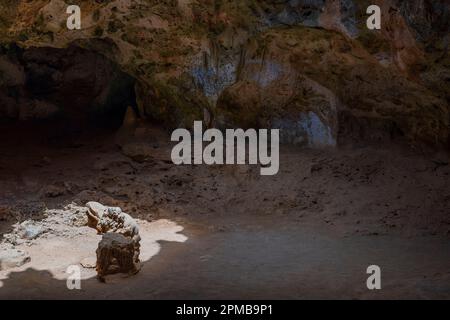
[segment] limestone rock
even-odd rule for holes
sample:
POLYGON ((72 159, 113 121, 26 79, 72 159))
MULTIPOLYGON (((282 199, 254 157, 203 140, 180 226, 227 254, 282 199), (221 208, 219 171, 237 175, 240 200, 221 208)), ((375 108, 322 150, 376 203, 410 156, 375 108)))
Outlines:
POLYGON ((138 225, 132 217, 125 213, 118 207, 108 207, 96 202, 88 202, 86 205, 88 209, 87 213, 88 217, 88 225, 97 230, 99 234, 103 234, 102 240, 99 244, 97 251, 97 263, 96 263, 99 280, 104 281, 104 276, 109 274, 120 273, 124 273, 133 274, 139 271, 140 239, 138 225))
POLYGON ((43 209, 44 216, 42 219, 36 220, 29 219, 12 225, 12 231, 3 234, 0 243, 15 245, 26 244, 31 244, 42 238, 50 238, 57 237, 72 238, 81 234, 80 227, 87 226, 87 208, 72 203, 61 209, 43 209))
POLYGON ((89 220, 88 225, 96 229, 100 233, 115 232, 131 238, 136 242, 140 241, 138 225, 132 217, 125 213, 118 207, 108 207, 96 202, 88 202, 86 206, 88 207, 88 218, 89 220))
POLYGON ((133 139, 134 137, 134 133, 138 120, 135 112, 131 106, 128 106, 125 114, 121 128, 119 130, 116 135, 116 140, 115 140, 117 145, 122 146, 133 139))
POLYGON ((19 267, 27 263, 31 260, 30 256, 25 251, 16 249, 14 248, 3 248, 0 252, 0 270, 4 270, 12 268, 19 267))
POLYGON ((117 233, 110 232, 103 235, 103 237, 98 246, 97 252, 97 260, 96 269, 100 280, 104 282, 104 276, 117 273, 134 274, 138 272, 140 268, 139 257, 139 252, 136 248, 134 241, 130 238, 117 233))
POLYGON ((96 258, 92 257, 89 257, 85 258, 80 261, 80 265, 85 268, 96 268, 96 258))
MULTIPOLYGON (((65 7, 63 0, 0 1, 0 40, 18 45, 5 45, 0 54, 0 85, 5 93, 0 95, 0 118, 16 119, 18 115, 17 104, 28 107, 20 113, 22 118, 44 117, 64 100, 64 112, 70 118, 84 117, 80 110, 95 111, 100 121, 110 108, 137 104, 139 119, 151 119, 167 128, 191 127, 194 120, 204 119, 220 125, 223 118, 240 127, 270 127, 271 121, 281 119, 284 127, 296 129, 294 135, 288 132, 288 140, 313 144, 317 137, 307 135, 319 133, 319 140, 341 141, 348 138, 356 141, 400 138, 414 144, 449 145, 449 56, 450 4, 448 0, 374 1, 381 8, 383 20, 381 30, 375 32, 366 27, 368 1, 351 0, 229 1, 188 1, 162 2, 158 7, 158 16, 151 9, 152 3, 127 6, 125 1, 118 1, 121 13, 110 19, 111 1, 96 1, 83 7, 83 27, 75 32, 64 27, 66 15, 55 14, 65 7), (114 105, 111 93, 122 96, 117 90, 117 81, 129 83, 122 88, 136 93, 114 105), (53 94, 30 92, 27 84, 37 84, 53 94), (304 130, 303 126, 317 123, 320 130, 304 130), (314 88, 304 81, 305 77, 317 84, 314 88), (204 116, 205 110, 211 111, 212 120, 204 116), (321 121, 311 121, 310 112, 321 121), (331 100, 323 88, 334 94, 331 100)), ((154 157, 150 148, 143 146, 128 146, 123 153, 138 161, 148 161, 154 157)), ((134 135, 134 117, 129 107, 123 129, 118 136, 118 144, 123 147, 129 135, 134 135)))
POLYGON ((19 229, 19 234, 21 238, 30 240, 33 239, 37 238, 38 236, 46 231, 44 226, 34 222, 35 221, 29 221, 27 220, 20 224, 19 229))

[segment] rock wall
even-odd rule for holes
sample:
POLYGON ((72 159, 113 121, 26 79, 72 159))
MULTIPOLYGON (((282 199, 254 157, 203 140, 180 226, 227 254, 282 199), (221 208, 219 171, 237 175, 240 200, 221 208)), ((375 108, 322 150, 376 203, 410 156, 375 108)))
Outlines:
MULTIPOLYGON (((450 5, 448 1, 414 0, 288 0, 284 1, 252 0, 233 1, 215 0, 147 0, 73 1, 82 7, 82 30, 68 31, 65 25, 65 2, 61 0, 15 1, 0 3, 0 39, 4 49, 15 44, 25 49, 34 47, 57 48, 79 47, 105 56, 137 80, 136 97, 140 116, 160 121, 169 128, 192 125, 193 121, 203 118, 210 126, 281 127, 284 142, 313 145, 334 145, 344 138, 378 140, 402 137, 414 144, 447 146, 449 141, 450 59, 448 54, 450 5), (366 8, 371 4, 378 4, 382 10, 382 31, 371 31, 366 28, 366 8)), ((18 85, 23 79, 23 70, 2 56, 0 60, 2 86, 18 85)), ((14 107, 2 108, 0 116, 15 114, 14 107)))
POLYGON ((98 125, 104 122, 112 122, 118 127, 121 123, 127 105, 134 101, 134 79, 120 70, 117 65, 97 53, 74 46, 62 49, 47 47, 33 47, 26 49, 10 46, 5 46, 0 54, 0 70, 3 76, 0 86, 0 118, 14 120, 45 120, 57 118, 63 121, 80 124, 91 121, 98 125))

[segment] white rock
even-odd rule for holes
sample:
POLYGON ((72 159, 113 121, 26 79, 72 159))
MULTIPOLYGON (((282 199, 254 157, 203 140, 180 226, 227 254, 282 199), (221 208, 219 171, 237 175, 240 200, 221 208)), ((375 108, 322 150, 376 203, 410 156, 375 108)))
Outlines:
POLYGON ((1 250, 0 255, 0 270, 4 270, 16 267, 19 267, 29 262, 30 262, 31 259, 27 252, 20 250, 12 248, 11 249, 1 250))
POLYGON ((43 227, 38 225, 36 225, 29 221, 24 221, 20 226, 20 233, 22 238, 30 240, 36 238, 45 231, 43 227))
POLYGON ((80 265, 85 268, 96 268, 96 257, 88 257, 86 258, 85 258, 80 261, 80 265))

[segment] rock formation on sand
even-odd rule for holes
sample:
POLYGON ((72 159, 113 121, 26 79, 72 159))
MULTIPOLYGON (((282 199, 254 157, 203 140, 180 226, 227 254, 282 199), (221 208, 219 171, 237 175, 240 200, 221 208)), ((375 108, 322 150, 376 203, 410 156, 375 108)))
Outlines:
POLYGON ((104 276, 116 273, 126 273, 133 274, 139 271, 140 267, 140 262, 139 258, 140 250, 140 242, 139 229, 135 220, 130 216, 117 207, 108 207, 96 202, 88 202, 86 205, 88 209, 87 213, 89 226, 97 230, 99 234, 103 234, 103 238, 99 244, 97 251, 97 262, 96 267, 99 279, 104 282, 104 276))
POLYGON ((103 235, 102 239, 99 244, 96 252, 97 256, 96 268, 99 280, 103 282, 106 275, 119 273, 132 274, 139 272, 139 250, 136 249, 135 242, 130 238, 125 237, 121 234, 110 232, 103 235))

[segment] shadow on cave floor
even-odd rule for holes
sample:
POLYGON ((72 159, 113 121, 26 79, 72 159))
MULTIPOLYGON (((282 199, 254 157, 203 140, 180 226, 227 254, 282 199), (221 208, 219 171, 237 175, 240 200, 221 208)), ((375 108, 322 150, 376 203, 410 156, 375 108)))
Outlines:
MULTIPOLYGON (((449 279, 448 212, 450 166, 438 164, 432 159, 390 150, 363 148, 355 150, 281 150, 279 175, 272 177, 260 177, 258 167, 246 166, 176 166, 151 157, 158 151, 149 137, 146 144, 130 150, 119 149, 114 140, 114 131, 83 131, 74 144, 53 145, 44 137, 53 130, 49 126, 40 136, 33 130, 3 131, 12 138, 0 141, 0 175, 2 184, 1 213, 10 211, 14 218, 0 223, 7 227, 18 219, 37 219, 43 208, 61 208, 73 201, 83 206, 87 201, 97 201, 109 206, 118 206, 134 217, 150 222, 166 218, 185 228, 182 233, 189 239, 184 243, 162 241, 160 252, 147 261, 138 275, 102 285, 94 278, 83 281, 81 291, 68 291, 65 281, 50 276, 47 269, 26 269, 8 276, 0 289, 0 298, 60 298, 69 299, 88 298, 177 298, 181 299, 224 298, 270 299, 281 298, 450 298, 449 279), (379 292, 368 292, 365 285, 367 266, 378 263, 383 270, 383 289, 379 292)), ((96 245, 93 241, 92 253, 96 245)))
MULTIPOLYGON (((83 287, 92 287, 91 293, 98 298, 109 296, 107 292, 102 292, 101 288, 109 288, 114 287, 116 292, 118 288, 127 287, 131 277, 125 275, 115 275, 107 276, 107 286, 97 286, 102 283, 97 281, 95 269, 86 266, 87 261, 95 261, 95 252, 101 236, 96 234, 94 230, 87 227, 80 227, 77 235, 69 237, 56 233, 50 238, 45 237, 36 239, 32 246, 18 245, 14 248, 28 251, 31 260, 23 266, 0 271, 0 298, 12 299, 21 298, 65 298, 67 293, 75 293, 75 297, 85 295, 87 291, 71 291, 67 289, 66 280, 69 275, 69 266, 78 266, 83 287), (61 292, 61 283, 64 287, 68 292, 61 292)), ((147 264, 161 253, 162 248, 170 247, 170 243, 185 243, 188 239, 183 233, 183 227, 176 223, 166 219, 162 219, 150 222, 139 220, 141 242, 140 259, 144 270, 147 264)), ((133 278, 142 279, 137 276, 131 276, 133 278)), ((68 298, 74 297, 69 294, 68 298)))
POLYGON ((30 269, 11 274, 3 283, 0 292, 0 299, 52 299, 192 299, 312 299, 382 299, 414 298, 425 299, 450 297, 450 249, 447 242, 416 239, 408 242, 395 237, 383 237, 373 238, 357 237, 338 239, 305 227, 292 227, 285 222, 258 221, 254 220, 246 225, 227 231, 213 231, 205 226, 188 226, 182 233, 189 237, 187 242, 163 242, 161 252, 150 259, 136 276, 121 279, 115 278, 103 285, 94 278, 82 281, 82 290, 67 290, 66 280, 57 280, 46 270, 41 271, 30 269), (366 289, 367 266, 378 263, 382 271, 382 290, 374 292, 366 289))

